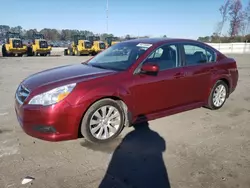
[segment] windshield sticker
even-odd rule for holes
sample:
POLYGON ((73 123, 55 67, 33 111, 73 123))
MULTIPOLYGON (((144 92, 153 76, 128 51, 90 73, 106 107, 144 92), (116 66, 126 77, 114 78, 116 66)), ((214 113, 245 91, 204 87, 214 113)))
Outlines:
POLYGON ((140 43, 136 45, 139 47, 148 48, 149 48, 153 45, 152 44, 144 43, 140 43))

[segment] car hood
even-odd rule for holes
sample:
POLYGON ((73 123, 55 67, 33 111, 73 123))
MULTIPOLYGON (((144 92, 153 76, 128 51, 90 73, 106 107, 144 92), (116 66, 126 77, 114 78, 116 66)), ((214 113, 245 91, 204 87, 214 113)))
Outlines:
POLYGON ((31 91, 35 89, 36 88, 50 84, 58 82, 62 82, 71 80, 75 82, 84 80, 85 79, 96 78, 102 76, 104 76, 115 73, 116 71, 98 68, 87 65, 81 64, 78 64, 74 65, 68 65, 54 68, 43 71, 32 75, 25 79, 22 83, 25 87, 31 91))

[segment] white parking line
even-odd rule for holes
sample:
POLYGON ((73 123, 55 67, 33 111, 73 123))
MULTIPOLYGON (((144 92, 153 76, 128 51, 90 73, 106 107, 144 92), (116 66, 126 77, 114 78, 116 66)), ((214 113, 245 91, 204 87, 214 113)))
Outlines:
POLYGON ((4 113, 0 113, 0 116, 4 116, 9 114, 6 112, 4 113))

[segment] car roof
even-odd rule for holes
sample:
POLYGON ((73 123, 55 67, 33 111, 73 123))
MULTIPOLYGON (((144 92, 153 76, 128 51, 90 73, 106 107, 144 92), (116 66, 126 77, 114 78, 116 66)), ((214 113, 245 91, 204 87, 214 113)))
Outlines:
POLYGON ((168 38, 164 37, 166 38, 141 38, 128 40, 126 41, 122 41, 125 42, 133 42, 148 43, 154 44, 168 42, 199 42, 196 40, 191 39, 175 38, 168 38))

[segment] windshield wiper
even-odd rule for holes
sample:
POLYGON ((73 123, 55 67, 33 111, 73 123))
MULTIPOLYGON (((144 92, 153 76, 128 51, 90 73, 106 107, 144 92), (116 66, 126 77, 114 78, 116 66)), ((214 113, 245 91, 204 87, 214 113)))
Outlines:
POLYGON ((81 62, 81 64, 85 65, 89 65, 88 64, 85 60, 85 62, 81 62))
POLYGON ((90 66, 103 69, 110 70, 109 68, 101 66, 102 65, 93 64, 89 64, 90 66))

